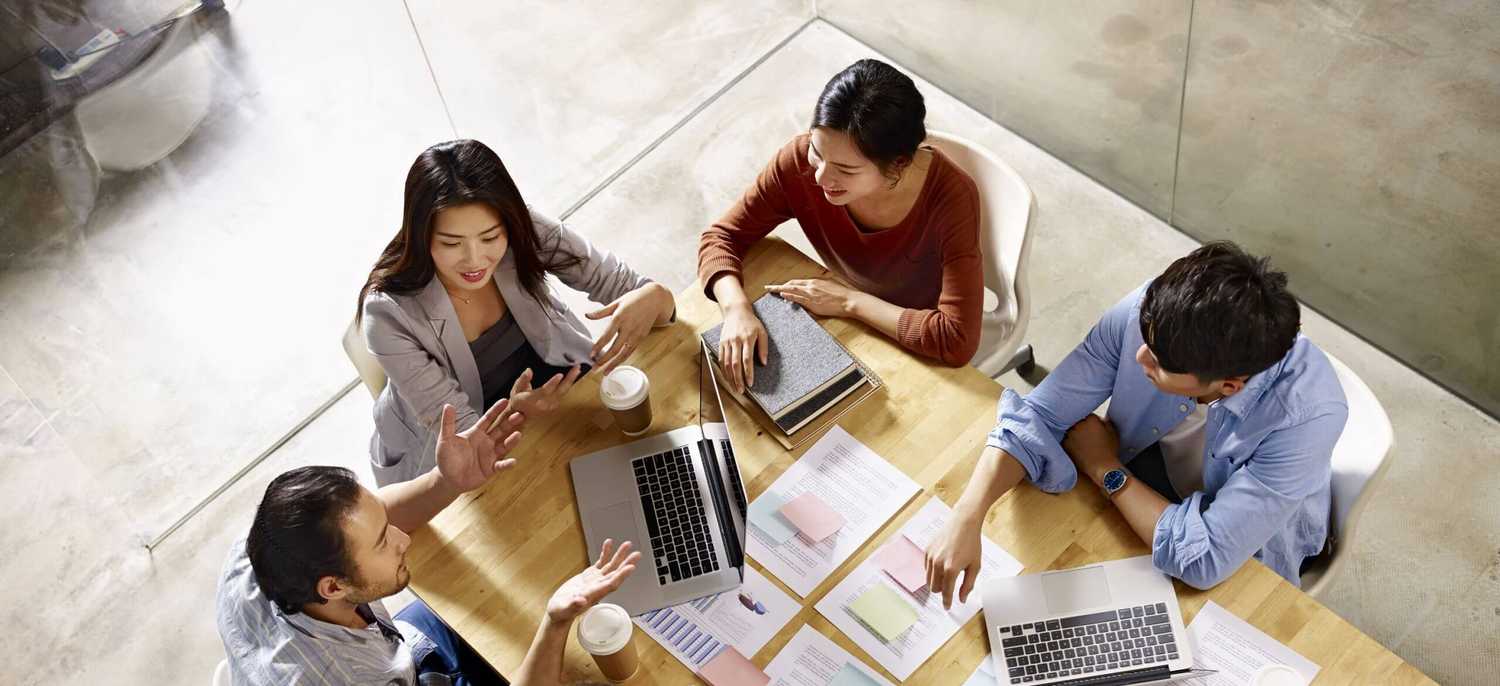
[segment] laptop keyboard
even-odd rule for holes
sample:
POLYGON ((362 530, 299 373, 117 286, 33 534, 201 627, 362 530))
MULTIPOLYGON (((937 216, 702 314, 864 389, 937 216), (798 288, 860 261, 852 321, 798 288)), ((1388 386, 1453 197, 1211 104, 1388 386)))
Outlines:
POLYGON ((707 521, 702 494, 695 479, 688 448, 680 447, 675 449, 633 460, 632 464, 651 541, 659 582, 663 585, 717 571, 719 567, 712 537, 706 526, 707 521))
POLYGON ((1000 628, 1009 682, 1015 684, 1110 671, 1124 668, 1157 666, 1180 656, 1165 602, 1000 628))

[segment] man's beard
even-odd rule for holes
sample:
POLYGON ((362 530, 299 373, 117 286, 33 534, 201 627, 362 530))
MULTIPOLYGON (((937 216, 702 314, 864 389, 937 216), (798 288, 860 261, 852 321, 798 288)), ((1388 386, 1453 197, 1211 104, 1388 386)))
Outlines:
POLYGON ((362 605, 394 595, 407 588, 410 581, 410 572, 403 561, 394 582, 381 586, 367 583, 362 579, 356 579, 356 585, 347 599, 351 604, 362 605))

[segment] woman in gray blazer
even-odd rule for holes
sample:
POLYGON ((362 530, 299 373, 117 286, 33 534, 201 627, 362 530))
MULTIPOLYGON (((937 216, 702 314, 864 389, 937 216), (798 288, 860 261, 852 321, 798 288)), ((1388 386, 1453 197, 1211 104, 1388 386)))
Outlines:
POLYGON ((434 432, 445 404, 456 407, 458 430, 468 429, 492 404, 509 397, 511 410, 530 418, 552 411, 580 374, 592 367, 604 374, 628 357, 651 328, 671 322, 676 308, 672 294, 558 222, 528 207, 499 157, 483 143, 461 139, 432 146, 418 156, 407 176, 402 227, 380 256, 360 294, 360 322, 366 344, 390 379, 374 406, 376 430, 369 445, 376 479, 381 485, 408 480, 433 468, 434 432), (583 323, 551 291, 545 280, 549 274, 606 306, 584 315, 595 320, 613 316, 603 336, 592 342, 583 323), (532 379, 549 379, 535 388, 532 379))

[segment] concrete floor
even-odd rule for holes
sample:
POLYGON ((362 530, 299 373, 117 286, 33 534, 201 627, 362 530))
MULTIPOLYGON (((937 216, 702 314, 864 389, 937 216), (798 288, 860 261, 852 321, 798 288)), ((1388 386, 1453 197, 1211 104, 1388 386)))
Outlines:
MULTIPOLYGON (((355 377, 337 344, 366 268, 396 225, 404 170, 422 146, 456 135, 480 137, 500 151, 530 201, 555 214, 575 208, 570 224, 677 291, 692 282, 697 232, 729 205, 780 144, 800 130, 825 79, 871 50, 813 17, 811 4, 773 0, 634 4, 562 3, 493 9, 347 0, 323 3, 244 3, 198 37, 213 75, 210 113, 173 155, 140 173, 103 172, 90 160, 87 129, 63 121, 0 162, 0 515, 15 523, 0 533, 4 620, 30 628, 13 661, 50 683, 205 682, 222 653, 212 619, 212 590, 225 550, 243 532, 265 482, 294 464, 342 463, 363 473, 371 401, 361 388, 349 393, 149 554, 143 546, 355 377), (357 11, 361 30, 346 30, 357 11)), ((1395 463, 1367 512, 1349 570, 1326 599, 1337 612, 1443 683, 1481 683, 1500 663, 1500 511, 1492 497, 1500 482, 1485 458, 1500 453, 1500 425, 1310 311, 1304 330, 1359 372, 1385 404, 1398 433, 1395 463)), ((1042 365, 1056 364, 1108 304, 1195 245, 1183 234, 920 80, 932 126, 982 142, 1019 169, 1041 204, 1031 265, 1034 306, 1030 335, 1042 365)))

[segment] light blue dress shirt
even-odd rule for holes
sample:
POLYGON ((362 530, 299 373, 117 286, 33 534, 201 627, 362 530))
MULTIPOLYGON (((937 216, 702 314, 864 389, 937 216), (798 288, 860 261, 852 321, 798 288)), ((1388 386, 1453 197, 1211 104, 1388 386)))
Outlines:
POLYGON ((447 675, 435 672, 418 675, 417 668, 420 658, 435 649, 433 642, 408 622, 393 620, 378 599, 357 610, 371 624, 359 630, 314 619, 304 613, 285 614, 261 592, 247 554, 245 540, 235 541, 221 572, 216 599, 216 621, 229 663, 231 682, 234 686, 284 686, 346 684, 377 684, 381 686, 451 686, 452 680, 447 675))
MULTIPOLYGON (((1291 349, 1277 364, 1249 378, 1241 392, 1210 404, 1206 413, 1203 490, 1185 496, 1181 504, 1169 505, 1156 524, 1152 545, 1153 562, 1159 570, 1199 589, 1210 588, 1232 575, 1252 555, 1297 586, 1302 560, 1321 552, 1328 532, 1330 505, 1330 456, 1348 415, 1343 390, 1327 357, 1300 333, 1291 349)), ((1053 493, 1071 489, 1077 481, 1077 470, 1060 444, 1068 429, 1109 399, 1108 417, 1120 434, 1120 459, 1127 464, 1193 411, 1195 399, 1163 393, 1152 384, 1134 357, 1143 342, 1138 320, 1145 284, 1110 308, 1085 339, 1026 397, 1007 389, 999 402, 997 421, 986 442, 1018 459, 1037 488, 1053 493)))

